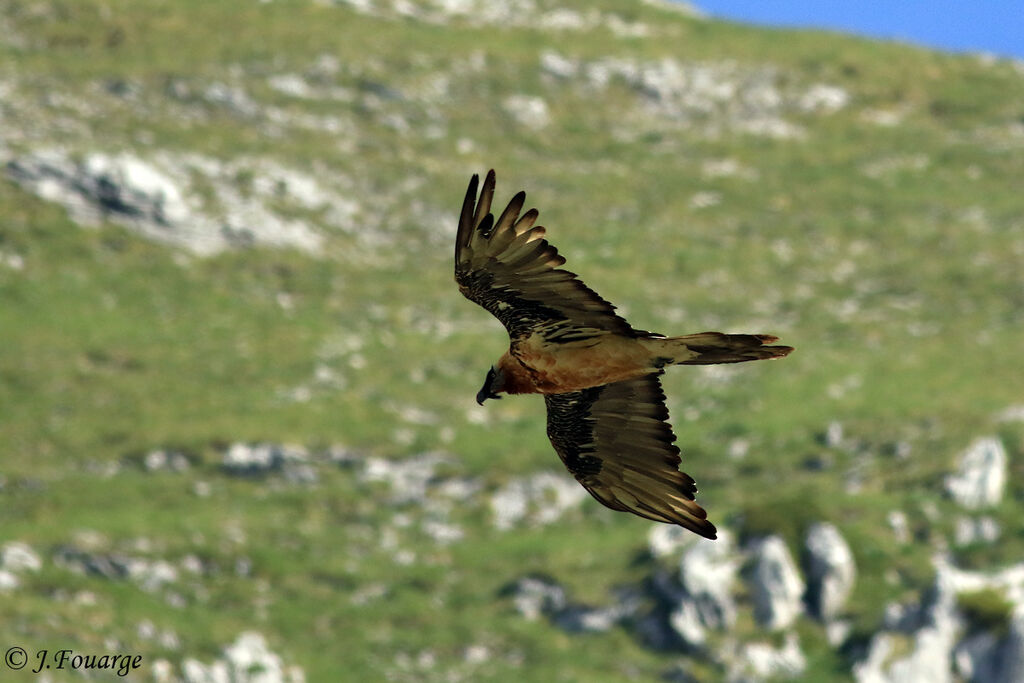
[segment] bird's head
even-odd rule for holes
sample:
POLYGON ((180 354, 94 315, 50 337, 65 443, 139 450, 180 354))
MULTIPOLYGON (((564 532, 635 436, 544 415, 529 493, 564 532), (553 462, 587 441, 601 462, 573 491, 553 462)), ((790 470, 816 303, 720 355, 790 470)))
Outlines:
POLYGON ((484 384, 476 396, 476 400, 481 406, 488 399, 498 399, 502 398, 498 394, 504 390, 504 375, 503 371, 493 365, 488 371, 484 384))

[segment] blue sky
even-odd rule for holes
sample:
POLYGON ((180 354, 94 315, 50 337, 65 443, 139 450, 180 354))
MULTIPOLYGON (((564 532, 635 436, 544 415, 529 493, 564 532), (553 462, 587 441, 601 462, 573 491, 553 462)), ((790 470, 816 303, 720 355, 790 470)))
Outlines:
POLYGON ((1024 0, 846 0, 840 1, 816 0, 693 0, 693 4, 709 15, 744 22, 776 26, 824 28, 874 37, 899 40, 951 51, 987 52, 1024 59, 1024 0))

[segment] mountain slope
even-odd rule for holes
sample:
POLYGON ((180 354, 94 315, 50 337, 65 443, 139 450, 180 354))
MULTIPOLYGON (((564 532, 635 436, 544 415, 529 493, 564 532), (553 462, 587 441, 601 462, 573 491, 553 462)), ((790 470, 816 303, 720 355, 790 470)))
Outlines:
MULTIPOLYGON (((686 670, 701 681, 752 675, 766 658, 814 680, 846 680, 875 653, 882 669, 915 650, 921 624, 884 616, 888 602, 949 616, 948 650, 982 631, 1012 631, 1016 584, 996 572, 1021 558, 1024 304, 1021 280, 1024 74, 1019 63, 949 55, 823 33, 767 31, 696 18, 669 5, 617 2, 256 2, 240 6, 145 1, 8 4, 0 13, 0 332, 0 489, 5 515, 1 586, 12 583, 2 635, 23 648, 143 654, 136 680, 187 675, 186 659, 210 668, 247 631, 265 637, 264 664, 302 668, 307 679, 620 680, 686 670), (734 540, 711 565, 731 567, 732 621, 687 614, 693 570, 679 567, 690 546, 658 544, 665 529, 600 508, 563 472, 545 436, 542 403, 526 397, 479 409, 472 396, 507 340, 498 322, 460 297, 450 278, 456 214, 469 175, 497 168, 499 202, 524 188, 568 266, 640 328, 675 334, 711 329, 775 333, 798 351, 778 364, 672 371, 664 383, 686 470, 701 484, 701 502, 734 540), (792 621, 773 632, 759 620, 757 569, 783 540, 800 581, 811 582, 806 535, 822 521, 835 526, 852 552, 857 579, 828 626, 808 615, 797 588, 792 621), (953 496, 963 455, 988 435, 1004 450, 1003 485, 976 509, 953 496), (942 553, 955 568, 984 575, 984 592, 961 589, 932 604, 921 597, 943 573, 942 553), (698 646, 685 626, 700 623, 707 639, 698 646), (877 631, 892 641, 883 657, 877 631)), ((982 481, 999 476, 998 450, 982 458, 982 481)))

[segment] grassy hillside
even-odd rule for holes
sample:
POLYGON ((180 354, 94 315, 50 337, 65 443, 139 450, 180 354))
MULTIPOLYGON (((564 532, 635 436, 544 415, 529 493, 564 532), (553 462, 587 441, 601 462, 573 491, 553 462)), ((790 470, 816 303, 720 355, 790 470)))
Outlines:
MULTIPOLYGON (((744 538, 780 532, 794 551, 811 522, 834 522, 854 549, 859 578, 848 614, 858 634, 879 628, 884 601, 914 595, 931 580, 930 556, 946 546, 967 567, 999 567, 1024 557, 1024 423, 997 417, 1024 400, 1024 211, 1024 72, 1020 65, 813 32, 774 32, 693 18, 664 5, 625 2, 413 3, 288 1, 228 3, 92 0, 6 4, 0 10, 0 157, 8 166, 46 151, 71 164, 98 153, 142 158, 177 180, 198 215, 229 224, 238 205, 307 227, 320 240, 311 248, 261 244, 200 254, 172 238, 150 239, 113 214, 90 226, 9 176, 0 185, 0 541, 27 542, 44 560, 6 595, 0 640, 23 647, 142 653, 136 680, 151 680, 161 658, 180 676, 185 658, 209 662, 241 632, 254 630, 309 680, 617 680, 655 677, 679 663, 682 652, 651 650, 627 627, 578 636, 521 616, 501 588, 532 571, 557 578, 580 603, 606 604, 617 586, 638 585, 670 563, 646 554, 649 524, 586 500, 552 521, 495 529, 490 499, 511 481, 560 466, 545 437, 542 401, 523 397, 477 408, 472 397, 507 341, 499 324, 459 295, 450 277, 456 212, 470 174, 498 170, 497 202, 524 188, 569 266, 641 328, 680 334, 708 329, 776 334, 798 351, 780 363, 672 371, 664 383, 685 463, 713 520, 744 538), (974 437, 1000 436, 1012 461, 1004 501, 988 513, 1002 528, 998 544, 951 545, 956 514, 942 484, 974 437), (299 444, 306 468, 240 478, 221 465, 231 443, 299 444), (411 495, 373 477, 367 464, 407 460, 428 480, 411 495), (915 540, 898 545, 886 520, 894 509, 907 514, 915 540), (141 561, 134 573, 89 569, 82 557, 141 561), (180 453, 187 467, 147 467, 147 454, 180 453), (174 577, 146 579, 163 561, 174 577), (824 438, 834 422, 842 438, 824 438)), ((848 680, 851 661, 828 647, 819 627, 806 618, 798 627, 812 680, 848 680)), ((697 654, 684 664, 711 681, 724 673, 697 654)), ((737 637, 759 635, 746 605, 737 637)))

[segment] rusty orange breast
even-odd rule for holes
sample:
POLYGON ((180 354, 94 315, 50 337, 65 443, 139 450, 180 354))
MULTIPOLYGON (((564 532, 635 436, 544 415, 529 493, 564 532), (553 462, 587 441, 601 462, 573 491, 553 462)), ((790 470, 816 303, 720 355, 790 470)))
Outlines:
POLYGON ((510 393, 565 393, 633 378, 656 370, 650 366, 650 353, 634 340, 609 335, 597 343, 575 344, 557 344, 523 343, 515 346, 512 353, 506 353, 500 364, 506 375, 506 390, 510 393), (509 379, 514 389, 509 387, 509 379))

